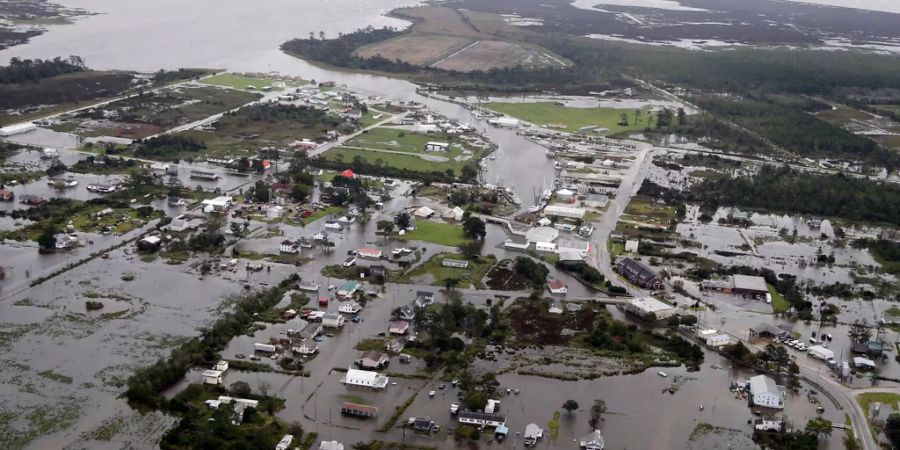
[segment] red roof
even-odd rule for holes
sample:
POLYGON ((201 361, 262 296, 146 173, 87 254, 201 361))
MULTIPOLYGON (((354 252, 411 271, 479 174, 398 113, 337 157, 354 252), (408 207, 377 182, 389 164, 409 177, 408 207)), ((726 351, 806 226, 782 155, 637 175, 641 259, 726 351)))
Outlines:
POLYGON ((383 253, 381 250, 365 247, 358 249, 358 254, 363 255, 377 256, 382 254, 383 253))
POLYGON ((341 176, 345 178, 355 178, 356 176, 356 174, 350 169, 346 169, 340 173, 340 177, 341 176))
POLYGON ((565 287, 565 285, 562 281, 554 279, 548 280, 548 284, 551 289, 560 289, 565 287))

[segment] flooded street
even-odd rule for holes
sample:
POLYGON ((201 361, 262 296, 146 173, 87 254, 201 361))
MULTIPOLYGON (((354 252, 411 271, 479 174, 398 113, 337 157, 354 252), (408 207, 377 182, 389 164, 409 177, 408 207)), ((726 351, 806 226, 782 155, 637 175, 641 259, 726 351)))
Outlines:
MULTIPOLYGON (((322 286, 310 299, 328 295, 326 287, 341 281, 321 275, 323 267, 343 262, 349 251, 372 245, 386 251, 413 244, 398 240, 384 246, 375 235, 378 221, 391 219, 393 212, 435 202, 408 196, 410 183, 402 182, 382 210, 369 211, 369 220, 332 235, 333 251, 302 249, 303 266, 272 263, 258 273, 246 269, 251 260, 239 257, 235 267, 200 276, 197 258, 171 265, 162 258, 141 258, 129 244, 98 257, 111 247, 148 231, 154 223, 121 235, 80 234, 85 245, 64 253, 40 256, 34 243, 5 242, 0 247, 0 259, 8 270, 0 286, 0 394, 5 400, 0 412, 16 411, 20 420, 0 424, 13 430, 8 441, 13 448, 155 448, 161 435, 172 426, 174 418, 133 412, 120 397, 130 373, 159 359, 221 315, 236 294, 272 286, 293 273, 322 286), (33 288, 33 281, 92 255, 96 257, 33 288), (103 441, 96 436, 109 427, 118 430, 114 440, 103 441), (85 311, 88 298, 104 302, 102 311, 85 311)), ((63 5, 101 13, 78 19, 74 25, 56 26, 27 44, 0 51, 0 60, 79 55, 94 69, 148 71, 196 66, 239 72, 270 72, 347 85, 353 91, 397 101, 416 101, 451 118, 471 125, 499 146, 496 159, 488 160, 483 182, 512 188, 526 209, 557 174, 543 147, 506 128, 493 128, 462 106, 417 94, 415 84, 392 78, 327 70, 282 53, 280 43, 321 31, 330 38, 368 25, 404 27, 408 24, 382 15, 393 8, 418 4, 411 0, 277 0, 261 3, 238 0, 156 1, 62 0, 63 5)), ((368 302, 358 323, 350 323, 319 343, 320 352, 306 363, 308 377, 272 372, 226 372, 224 385, 241 380, 288 401, 277 417, 346 444, 374 438, 419 443, 443 449, 458 448, 448 431, 454 427, 449 407, 458 390, 425 369, 421 359, 402 365, 394 355, 389 370, 393 383, 381 392, 352 390, 338 381, 361 353, 350 348, 385 331, 394 308, 411 303, 419 289, 436 293, 436 302, 447 301, 442 287, 419 282, 376 287, 378 297, 368 302), (443 429, 427 438, 397 428, 375 433, 394 410, 410 400, 404 416, 429 416, 443 429), (378 404, 379 420, 366 422, 339 415, 342 400, 378 404)), ((500 386, 521 391, 501 398, 511 432, 505 443, 491 443, 487 448, 519 448, 519 434, 532 421, 545 429, 564 399, 577 399, 579 410, 561 416, 557 440, 546 437, 537 448, 575 448, 575 440, 589 433, 589 407, 600 398, 609 408, 601 428, 610 448, 689 448, 695 426, 701 422, 747 434, 752 410, 729 390, 731 382, 753 376, 708 350, 701 371, 689 373, 685 367, 666 367, 667 378, 652 369, 642 373, 575 381, 553 380, 509 371, 497 376, 500 386)), ((851 282, 850 267, 800 267, 798 260, 814 257, 816 232, 802 228, 797 217, 753 216, 759 227, 748 232, 759 255, 779 258, 780 270, 811 279, 851 282), (808 244, 788 247, 764 238, 788 226, 799 229, 808 244)), ((643 143, 596 227, 588 259, 611 280, 618 279, 609 267, 606 242, 623 211, 651 170, 651 157, 662 150, 643 143)), ((278 254, 281 240, 308 238, 323 230, 327 218, 309 224, 250 222, 254 238, 241 240, 234 247, 239 253, 278 254)), ((741 337, 760 321, 788 323, 765 312, 734 305, 701 313, 700 320, 741 337)), ((54 189, 45 178, 12 187, 13 193, 87 200, 102 196, 86 191, 89 184, 113 184, 123 176, 70 174, 79 184, 68 191, 54 189)), ((181 162, 175 176, 184 186, 236 195, 260 178, 225 174, 213 182, 191 179, 190 171, 217 169, 212 164, 181 162)), ((276 338, 306 325, 298 318, 283 324, 266 324, 251 336, 236 336, 222 352, 225 359, 253 353, 253 344, 276 338)), ((60 148, 60 160, 68 166, 87 156, 72 150, 76 143, 72 135, 39 130, 16 137, 17 142, 60 148)), ((740 247, 746 240, 739 233, 695 222, 681 225, 676 232, 723 247, 740 247)), ((502 246, 510 236, 502 225, 488 224, 482 252, 503 260, 522 255, 502 246)), ((801 394, 787 394, 787 415, 798 426, 816 415, 816 404, 808 399, 806 383, 801 394)), ((501 297, 527 297, 529 292, 459 289, 466 301, 485 307, 501 297)), ((566 283, 569 298, 596 297, 596 293, 548 263, 550 276, 566 283)), ((28 171, 46 170, 49 164, 33 152, 22 152, 8 161, 28 171)), ((869 316, 886 305, 880 300, 875 308, 861 301, 846 307, 841 320, 869 316)), ((843 424, 846 412, 820 394, 824 418, 843 424)), ((861 266, 875 263, 866 251, 828 248, 861 266)), ((160 199, 134 199, 134 203, 146 202, 174 217, 189 211, 160 199)), ((456 250, 452 247, 416 242, 424 263, 434 254, 456 250)), ((570 97, 567 104, 579 107, 632 106, 570 97)), ((847 348, 846 325, 837 326, 833 348, 847 348)), ((821 449, 840 449, 843 432, 837 429, 821 449)), ((197 369, 166 394, 171 396, 200 377, 197 369)), ((27 222, 0 216, 0 228, 13 229, 27 222)), ((797 333, 807 337, 817 324, 791 323, 797 333)), ((729 436, 713 437, 711 449, 730 445, 729 436)), ((754 255, 734 259, 749 265, 764 264, 754 255)), ((883 374, 900 378, 898 366, 892 362, 883 374)), ((0 203, 0 212, 23 208, 19 203, 0 203)), ((332 301, 320 309, 337 313, 338 302, 332 301)), ((625 319, 621 312, 609 307, 616 318, 625 319)), ((634 295, 645 295, 642 289, 629 288, 634 295)), ((713 251, 702 256, 722 260, 713 251)))

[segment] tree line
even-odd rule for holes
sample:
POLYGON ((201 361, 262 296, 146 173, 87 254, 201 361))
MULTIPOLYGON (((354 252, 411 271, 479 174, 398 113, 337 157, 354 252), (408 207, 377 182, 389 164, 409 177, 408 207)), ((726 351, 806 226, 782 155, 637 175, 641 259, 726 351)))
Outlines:
POLYGON ((79 72, 88 70, 82 58, 78 56, 73 55, 66 58, 57 57, 52 59, 22 59, 17 57, 11 58, 8 66, 0 67, 0 84, 10 84, 30 82, 36 82, 43 79, 65 74, 79 72))

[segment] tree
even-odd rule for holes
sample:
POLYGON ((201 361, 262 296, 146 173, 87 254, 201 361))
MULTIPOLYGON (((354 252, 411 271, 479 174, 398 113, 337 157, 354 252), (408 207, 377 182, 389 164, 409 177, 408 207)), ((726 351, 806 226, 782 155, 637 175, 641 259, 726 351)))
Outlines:
POLYGON ((411 216, 406 212, 402 212, 395 217, 395 222, 398 228, 402 230, 405 230, 409 228, 411 224, 411 216))
POLYGON ((473 411, 483 411, 487 403, 488 399, 486 394, 482 392, 478 391, 470 391, 465 394, 463 398, 462 403, 465 409, 473 411))
POLYGON ((562 408, 564 409, 571 415, 573 411, 577 410, 579 408, 579 404, 574 400, 570 399, 568 400, 567 400, 563 403, 562 408))
POLYGON ((243 381, 236 381, 229 386, 229 393, 234 396, 240 398, 246 398, 250 396, 252 392, 249 384, 243 381))
POLYGON ((885 423, 884 430, 886 436, 891 443, 895 448, 900 448, 900 415, 896 414, 891 414, 888 418, 885 423))
POLYGON ((383 234, 388 235, 393 232, 394 228, 394 223, 388 220, 382 220, 377 222, 377 230, 383 234))
POLYGON ((808 421, 805 428, 806 432, 810 433, 815 434, 817 438, 823 435, 826 437, 830 436, 832 432, 832 423, 831 421, 821 417, 817 417, 808 421))
POLYGON ((485 222, 480 219, 476 217, 469 217, 464 221, 463 226, 464 235, 472 239, 484 239, 486 232, 486 227, 485 222))
POLYGON ((56 244, 56 235, 58 231, 56 229, 53 225, 48 224, 43 230, 37 241, 41 248, 47 249, 51 249, 55 248, 56 244))
POLYGON ((296 202, 303 202, 309 197, 310 191, 310 187, 306 185, 300 184, 293 184, 290 191, 290 195, 292 200, 296 202))
POLYGON ((467 259, 475 261, 478 261, 481 255, 481 250, 483 245, 483 241, 471 241, 473 242, 468 242, 460 246, 461 252, 465 257, 467 259))
POLYGON ((229 226, 231 231, 233 235, 237 237, 241 237, 243 234, 244 228, 242 224, 238 222, 231 222, 229 226))
POLYGON ((445 286, 448 291, 452 291, 460 282, 459 278, 451 277, 450 278, 446 278, 444 281, 445 286))

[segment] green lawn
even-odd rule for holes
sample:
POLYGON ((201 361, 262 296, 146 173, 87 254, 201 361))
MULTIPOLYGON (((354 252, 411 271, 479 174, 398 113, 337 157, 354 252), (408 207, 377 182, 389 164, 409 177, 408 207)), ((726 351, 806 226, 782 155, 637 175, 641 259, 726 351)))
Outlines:
POLYGON ((344 209, 339 207, 334 206, 330 206, 323 209, 314 211, 312 215, 304 219, 304 225, 310 224, 320 219, 329 215, 344 213, 344 209))
POLYGON ((477 289, 484 289, 485 285, 481 281, 489 270, 496 264, 497 260, 494 255, 482 256, 478 262, 469 261, 469 266, 465 269, 445 267, 441 264, 445 258, 461 260, 465 260, 464 256, 460 254, 440 253, 433 256, 425 262, 399 277, 395 283, 410 283, 416 278, 427 275, 432 277, 431 284, 437 286, 444 286, 447 279, 457 279, 461 282, 456 287, 465 288, 473 286, 477 289))
POLYGON ((566 131, 574 132, 585 127, 592 126, 603 127, 609 129, 609 134, 612 135, 627 131, 641 130, 647 127, 649 118, 651 114, 647 111, 643 111, 635 123, 635 110, 621 108, 572 108, 549 102, 521 103, 507 103, 493 102, 488 104, 489 109, 541 126, 554 125, 562 125, 566 131), (623 113, 628 115, 628 126, 619 125, 623 113))
POLYGON ((772 298, 772 306, 773 312, 778 313, 782 313, 786 312, 790 309, 791 305, 782 295, 778 293, 772 285, 767 284, 768 290, 772 298))
POLYGON ((432 141, 455 143, 461 144, 463 142, 451 136, 442 133, 424 134, 417 133, 406 130, 382 127, 378 127, 363 133, 354 138, 347 141, 345 145, 349 147, 358 147, 370 149, 378 149, 409 153, 425 153, 425 143, 432 141))
MULTIPOLYGON (((856 397, 857 401, 862 408, 870 428, 872 428, 872 424, 868 417, 870 417, 869 412, 871 405, 877 402, 890 407, 892 411, 897 411, 898 407, 900 404, 900 394, 894 393, 888 393, 867 393, 861 394, 856 397)), ((884 410, 882 409, 882 414, 884 410)))
MULTIPOLYGON (((281 88, 273 88, 274 79, 251 77, 230 73, 226 73, 203 79, 201 82, 205 84, 228 87, 236 89, 246 90, 248 86, 252 86, 257 90, 267 87, 271 87, 275 90, 281 90, 281 88)), ((286 86, 293 87, 299 86, 308 83, 294 80, 289 81, 285 81, 286 86)))
POLYGON ((464 235, 462 226, 422 220, 416 223, 416 230, 405 234, 404 238, 410 240, 415 240, 429 242, 442 245, 458 247, 466 243, 468 240, 464 235))

